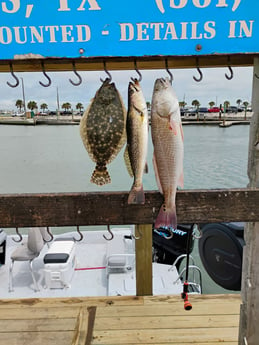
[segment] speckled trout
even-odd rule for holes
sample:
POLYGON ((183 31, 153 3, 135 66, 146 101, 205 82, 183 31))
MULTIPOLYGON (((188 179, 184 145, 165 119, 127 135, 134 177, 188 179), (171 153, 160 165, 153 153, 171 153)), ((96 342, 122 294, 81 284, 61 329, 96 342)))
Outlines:
POLYGON ((176 192, 178 186, 183 188, 183 158, 184 154, 183 135, 179 105, 176 95, 169 80, 161 78, 155 81, 152 98, 151 115, 151 130, 154 149, 153 162, 156 179, 159 190, 164 195, 164 202, 159 211, 155 224, 155 229, 164 226, 172 226, 175 230, 177 226, 177 219, 175 202, 176 192))
POLYGON ((84 145, 90 157, 97 164, 91 178, 91 182, 101 186, 111 182, 110 176, 107 170, 107 166, 117 155, 126 141, 126 117, 127 113, 121 97, 114 83, 111 83, 110 79, 106 79, 96 93, 88 108, 86 110, 80 122, 80 134, 84 145))
POLYGON ((135 177, 128 197, 128 204, 143 204, 145 201, 145 197, 143 187, 143 172, 147 173, 147 163, 148 135, 148 114, 146 102, 140 85, 137 79, 133 79, 129 84, 128 89, 128 108, 126 125, 127 139, 127 144, 124 155, 125 160, 128 171, 131 177, 135 177))

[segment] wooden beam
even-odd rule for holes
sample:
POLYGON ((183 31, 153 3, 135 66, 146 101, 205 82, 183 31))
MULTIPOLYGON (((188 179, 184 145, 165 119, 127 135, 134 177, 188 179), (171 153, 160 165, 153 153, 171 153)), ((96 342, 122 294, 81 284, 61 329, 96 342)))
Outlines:
MULTIPOLYGON (((144 205, 128 205, 127 200, 128 196, 128 192, 106 192, 74 193, 20 194, 0 195, 0 227, 6 228, 35 226, 56 226, 95 225, 150 224, 154 223, 163 200, 162 194, 156 191, 145 191, 146 201, 144 205)), ((178 219, 178 223, 198 223, 240 221, 250 222, 259 221, 258 203, 259 197, 259 188, 255 189, 243 189, 201 190, 183 190, 177 192, 176 203, 178 219)))
POLYGON ((135 236, 140 238, 135 241, 136 251, 136 296, 145 296, 152 295, 152 235, 152 225, 138 225, 135 230, 135 236))
MULTIPOLYGON (((246 224, 244 237, 246 245, 244 247, 242 279, 242 302, 240 317, 239 345, 257 345, 259 337, 259 329, 258 325, 259 321, 259 258, 258 254, 259 250, 259 223, 257 219, 257 222, 251 222, 246 224)), ((259 188, 259 96, 258 98, 259 90, 259 58, 256 58, 254 62, 254 74, 253 83, 252 104, 254 112, 253 116, 251 120, 249 145, 248 170, 249 184, 250 188, 259 188)))
POLYGON ((41 62, 44 61, 44 67, 46 71, 72 71, 73 67, 72 62, 75 62, 77 71, 100 71, 104 70, 104 60, 106 63, 107 70, 134 70, 134 60, 137 60, 138 69, 142 70, 155 69, 165 69, 165 59, 168 59, 168 66, 170 69, 189 68, 193 68, 197 67, 197 56, 200 68, 207 67, 223 67, 231 65, 232 67, 247 66, 252 66, 254 59, 259 54, 249 54, 243 53, 241 54, 231 54, 233 55, 224 54, 181 56, 146 56, 112 57, 101 57, 89 58, 85 57, 75 58, 48 58, 42 59, 38 58, 34 58, 11 60, 0 60, 0 72, 10 72, 10 63, 12 64, 14 72, 42 72, 42 67, 41 62))

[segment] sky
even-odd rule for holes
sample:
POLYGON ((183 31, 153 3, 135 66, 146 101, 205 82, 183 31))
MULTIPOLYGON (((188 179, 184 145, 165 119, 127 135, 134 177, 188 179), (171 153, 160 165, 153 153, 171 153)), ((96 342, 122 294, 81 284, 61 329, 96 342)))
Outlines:
MULTIPOLYGON (((251 103, 252 87, 252 81, 253 67, 237 67, 233 68, 233 80, 226 80, 225 73, 229 74, 228 68, 201 68, 204 77, 200 83, 193 80, 193 76, 200 76, 195 68, 189 69, 169 69, 173 75, 173 86, 179 101, 185 101, 189 107, 193 100, 197 99, 202 107, 209 107, 208 103, 212 101, 217 105, 223 104, 225 101, 229 101, 231 105, 237 105, 236 101, 239 99, 251 103)), ((40 109, 41 103, 46 103, 49 110, 57 110, 57 89, 58 87, 60 109, 63 103, 69 102, 74 110, 79 102, 86 108, 90 101, 94 96, 101 84, 100 78, 105 79, 106 75, 104 71, 78 71, 83 80, 81 86, 74 86, 69 82, 69 78, 77 82, 77 76, 71 71, 69 72, 47 72, 52 81, 51 86, 45 88, 40 85, 39 81, 45 82, 47 81, 44 75, 38 72, 25 72, 15 73, 18 78, 23 78, 26 104, 30 101, 35 101, 40 109)), ((17 99, 23 99, 22 92, 22 85, 21 80, 18 87, 14 88, 9 87, 6 82, 14 83, 14 80, 10 73, 0 73, 0 80, 1 89, 0 96, 0 109, 17 111, 15 104, 17 99)), ((141 84, 143 92, 147 102, 151 102, 154 83, 157 78, 165 77, 169 76, 166 70, 141 70, 142 78, 141 84)), ((131 77, 138 78, 136 71, 110 71, 113 79, 121 95, 127 107, 127 96, 128 84, 131 77)))

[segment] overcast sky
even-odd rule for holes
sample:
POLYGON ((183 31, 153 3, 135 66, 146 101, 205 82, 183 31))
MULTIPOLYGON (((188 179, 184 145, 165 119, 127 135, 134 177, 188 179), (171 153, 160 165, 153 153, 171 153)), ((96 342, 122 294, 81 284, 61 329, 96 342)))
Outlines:
MULTIPOLYGON (((251 102, 253 67, 240 67, 238 68, 233 68, 234 76, 230 81, 225 78, 225 73, 229 74, 228 68, 201 68, 203 74, 203 78, 201 82, 195 82, 192 76, 199 76, 196 69, 170 70, 174 77, 173 86, 176 92, 179 101, 185 101, 189 107, 195 98, 200 102, 201 106, 208 106, 209 101, 213 101, 218 105, 227 100, 232 105, 236 105, 236 99, 251 102)), ((73 72, 47 72, 52 81, 51 87, 43 88, 38 81, 46 82, 46 79, 42 73, 16 73, 17 77, 23 78, 24 82, 26 104, 30 101, 35 101, 40 109, 41 103, 47 103, 49 110, 56 110, 57 106, 57 87, 59 92, 60 107, 64 102, 69 102, 74 110, 77 103, 81 102, 85 108, 101 84, 100 78, 105 79, 106 75, 105 72, 100 71, 86 72, 79 72, 83 80, 81 86, 74 86, 69 82, 69 78, 77 82, 77 78, 73 72)), ((23 99, 21 81, 19 87, 13 88, 9 87, 6 82, 15 82, 10 73, 0 73, 0 80, 1 89, 0 100, 0 109, 17 110, 15 104, 17 99, 23 99)), ((141 83, 144 94, 147 101, 151 101, 154 83, 157 78, 169 76, 165 70, 146 70, 141 71, 143 78, 141 83)), ((113 79, 127 106, 127 94, 128 84, 131 77, 138 77, 135 71, 110 71, 113 79)))

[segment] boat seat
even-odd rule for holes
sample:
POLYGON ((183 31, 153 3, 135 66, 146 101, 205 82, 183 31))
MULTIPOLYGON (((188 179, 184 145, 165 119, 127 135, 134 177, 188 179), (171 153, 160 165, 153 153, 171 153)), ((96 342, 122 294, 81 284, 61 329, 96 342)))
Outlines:
POLYGON ((9 273, 9 292, 13 291, 13 270, 14 262, 17 261, 29 261, 30 266, 30 270, 31 272, 34 285, 34 289, 35 291, 39 291, 39 289, 34 275, 33 270, 32 264, 34 259, 38 257, 44 245, 44 242, 39 228, 30 228, 28 234, 28 239, 26 243, 23 243, 15 249, 15 250, 11 255, 11 263, 9 273))

